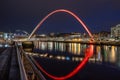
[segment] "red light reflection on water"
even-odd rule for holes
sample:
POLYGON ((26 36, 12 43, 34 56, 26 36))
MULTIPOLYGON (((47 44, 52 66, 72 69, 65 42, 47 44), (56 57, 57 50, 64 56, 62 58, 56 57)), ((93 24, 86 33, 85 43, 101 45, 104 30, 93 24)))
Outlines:
MULTIPOLYGON (((89 48, 87 48, 85 53, 86 55, 84 59, 83 58, 82 62, 80 62, 78 66, 74 69, 72 70, 73 71, 68 74, 64 76, 58 77, 49 73, 42 68, 40 64, 38 64, 35 60, 35 63, 39 69, 43 72, 49 77, 55 80, 65 80, 75 75, 76 73, 77 75, 77 72, 81 70, 84 65, 85 65, 88 60, 93 54, 93 45, 90 45, 89 48)), ((32 32, 28 38, 29 40, 36 31, 43 23, 44 21, 52 15, 59 12, 64 12, 69 14, 73 16, 84 28, 88 33, 91 38, 93 39, 93 37, 91 33, 88 29, 87 27, 79 17, 72 12, 68 10, 63 9, 60 9, 56 10, 50 13, 39 22, 39 23, 32 32)))
POLYGON ((79 72, 86 63, 88 60, 93 54, 93 45, 90 45, 89 49, 88 47, 87 50, 85 54, 87 54, 83 60, 82 59, 82 63, 81 61, 78 66, 74 69, 73 70, 73 71, 68 74, 64 76, 58 77, 49 73, 43 69, 39 63, 35 61, 34 61, 38 68, 49 77, 55 80, 65 80, 73 76, 79 72))

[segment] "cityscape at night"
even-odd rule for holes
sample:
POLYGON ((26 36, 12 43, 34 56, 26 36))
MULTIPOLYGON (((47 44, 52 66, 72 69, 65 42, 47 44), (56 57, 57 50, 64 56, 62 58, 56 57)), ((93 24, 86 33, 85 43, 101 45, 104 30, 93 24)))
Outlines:
POLYGON ((0 3, 0 80, 119 80, 120 78, 120 20, 120 0, 89 0, 91 1, 83 0, 59 0, 61 1, 53 0, 13 0, 9 1, 5 0, 1 0, 0 3))

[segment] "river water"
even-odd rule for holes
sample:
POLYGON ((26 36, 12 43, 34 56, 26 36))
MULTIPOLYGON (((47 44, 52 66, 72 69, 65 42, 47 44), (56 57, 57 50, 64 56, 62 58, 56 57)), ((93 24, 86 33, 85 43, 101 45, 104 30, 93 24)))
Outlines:
MULTIPOLYGON (((34 42, 35 46, 34 51, 34 53, 37 53, 41 55, 39 57, 33 56, 36 60, 37 61, 43 66, 41 67, 47 68, 46 71, 48 71, 48 72, 58 76, 62 76, 68 73, 74 69, 85 56, 85 52, 88 47, 90 46, 89 44, 73 43, 55 42, 34 42), (68 67, 69 65, 69 69, 68 67), (60 73, 61 72, 63 73, 60 73)), ((109 80, 113 80, 118 77, 120 77, 116 75, 119 75, 120 75, 120 46, 108 45, 93 45, 94 47, 94 52, 92 56, 88 61, 88 62, 84 68, 81 72, 82 73, 78 73, 75 77, 67 80, 88 80, 89 77, 93 80, 100 80, 100 79, 104 80, 109 79, 109 80), (92 74, 96 74, 97 77, 90 77, 91 75, 92 74), (81 75, 83 76, 79 78, 78 75, 82 74, 81 75), (105 75, 107 75, 110 74, 108 75, 110 76, 105 78, 105 75), (96 78, 101 75, 101 78, 96 78), (104 75, 102 75, 103 70, 104 71, 104 75), (114 73, 115 75, 111 74, 109 73, 114 73), (87 74, 88 78, 85 77, 87 74), (98 65, 103 65, 99 67, 98 65), (116 72, 113 72, 114 71, 116 72)), ((49 79, 47 80, 53 80, 51 79, 47 78, 49 79)))

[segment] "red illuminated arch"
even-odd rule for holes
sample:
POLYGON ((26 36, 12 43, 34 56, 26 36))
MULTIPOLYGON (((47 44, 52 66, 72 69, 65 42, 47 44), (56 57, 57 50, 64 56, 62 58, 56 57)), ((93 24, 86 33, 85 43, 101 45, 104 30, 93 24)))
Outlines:
MULTIPOLYGON (((35 63, 40 70, 46 74, 46 75, 55 80, 65 80, 73 76, 84 66, 87 61, 88 61, 89 57, 91 57, 93 53, 93 45, 89 45, 91 46, 87 49, 86 54, 87 54, 85 58, 83 59, 81 63, 79 63, 79 64, 73 71, 68 74, 64 76, 58 77, 50 74, 41 67, 40 64, 38 64, 35 60, 35 63)), ((73 16, 84 28, 88 33, 91 38, 93 38, 92 34, 91 33, 88 29, 87 27, 79 17, 72 12, 68 10, 63 9, 60 9, 56 10, 50 13, 39 22, 39 23, 32 32, 28 38, 29 40, 36 31, 42 24, 47 18, 56 13, 60 12, 64 12, 69 14, 73 16)))
POLYGON ((59 12, 64 12, 69 14, 73 16, 84 28, 88 33, 91 38, 93 38, 93 37, 91 33, 88 29, 86 25, 84 23, 77 15, 72 12, 68 10, 63 9, 60 9, 56 10, 50 13, 42 19, 32 32, 28 38, 29 40, 32 36, 43 23, 44 21, 52 15, 59 12))

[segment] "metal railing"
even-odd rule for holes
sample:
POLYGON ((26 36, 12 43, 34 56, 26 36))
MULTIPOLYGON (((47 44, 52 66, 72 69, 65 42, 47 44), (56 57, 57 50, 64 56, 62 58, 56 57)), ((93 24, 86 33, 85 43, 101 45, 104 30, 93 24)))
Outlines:
POLYGON ((20 70, 20 76, 21 80, 46 80, 42 73, 41 73, 33 62, 31 58, 29 58, 31 57, 27 55, 25 51, 24 53, 24 50, 20 47, 22 46, 18 46, 16 43, 17 56, 20 70), (30 72, 33 74, 29 75, 29 73, 30 72), (32 79, 29 78, 31 75, 32 79), (33 77, 34 75, 34 79, 33 77), (29 69, 28 70, 28 68, 29 68, 29 69))
POLYGON ((21 80, 28 80, 27 75, 25 71, 25 70, 22 59, 20 53, 20 52, 17 45, 16 44, 17 57, 19 66, 20 72, 20 76, 21 80))
POLYGON ((33 60, 31 56, 26 55, 26 54, 27 53, 23 52, 25 56, 30 63, 30 64, 32 67, 32 68, 34 71, 37 77, 41 80, 46 80, 46 79, 40 71, 39 69, 38 71, 38 69, 34 63, 33 64, 33 60))

